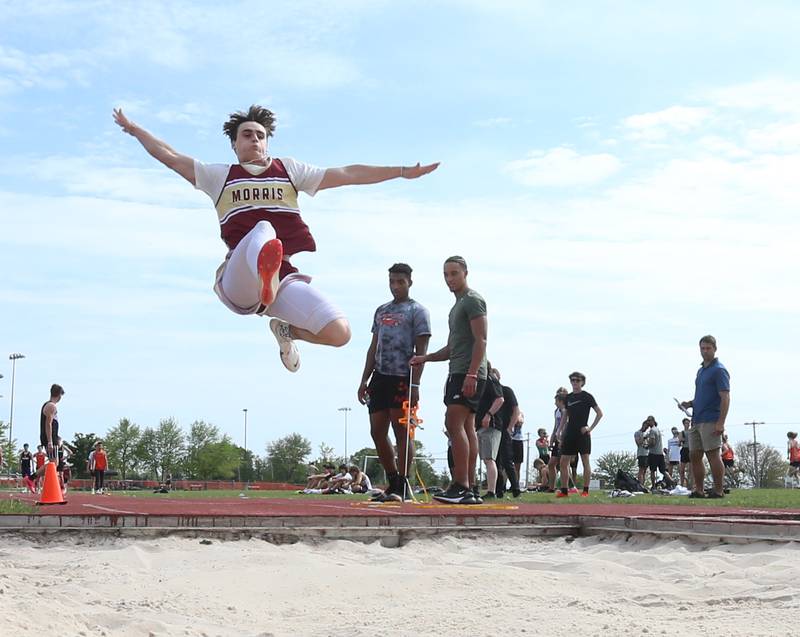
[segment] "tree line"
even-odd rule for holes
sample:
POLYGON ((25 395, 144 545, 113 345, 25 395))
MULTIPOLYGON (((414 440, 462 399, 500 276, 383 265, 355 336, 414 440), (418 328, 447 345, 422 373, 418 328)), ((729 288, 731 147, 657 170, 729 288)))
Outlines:
MULTIPOLYGON (((788 462, 785 456, 773 446, 757 443, 756 452, 758 459, 757 466, 754 457, 753 443, 741 442, 734 447, 736 472, 727 476, 730 485, 735 488, 746 487, 779 488, 784 486, 784 481, 788 468, 788 462)), ((623 452, 608 452, 598 458, 592 477, 601 480, 604 485, 609 486, 613 484, 618 469, 635 476, 637 472, 637 455, 628 451, 623 452)), ((710 475, 710 470, 706 466, 706 476, 710 475)))
MULTIPOLYGON (((217 426, 200 420, 192 422, 187 433, 174 418, 163 418, 156 427, 142 427, 123 417, 103 437, 92 433, 76 433, 71 441, 65 441, 77 451, 71 459, 74 477, 88 477, 87 463, 89 454, 98 440, 102 440, 108 455, 110 469, 117 472, 117 478, 125 480, 165 480, 169 475, 172 479, 261 481, 295 483, 305 483, 310 465, 321 470, 324 464, 354 464, 363 468, 365 458, 378 455, 374 448, 363 448, 346 459, 335 454, 333 448, 323 443, 313 458, 311 442, 299 433, 293 433, 268 443, 262 456, 234 444, 228 434, 221 434, 217 426)), ((446 484, 449 478, 446 472, 437 473, 434 462, 425 452, 422 443, 415 441, 417 460, 413 484, 421 481, 428 485, 446 484)), ((16 440, 7 440, 7 426, 0 420, 0 447, 5 461, 11 463, 12 472, 17 466, 20 449, 16 440)), ((382 483, 385 477, 378 462, 367 462, 367 473, 374 482, 382 483)))

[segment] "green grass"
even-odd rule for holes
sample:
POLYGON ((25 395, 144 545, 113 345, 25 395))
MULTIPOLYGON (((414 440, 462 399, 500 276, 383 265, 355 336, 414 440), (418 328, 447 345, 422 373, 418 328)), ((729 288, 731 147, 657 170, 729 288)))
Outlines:
POLYGON ((589 498, 583 498, 576 494, 563 499, 556 499, 554 494, 536 493, 526 493, 519 499, 524 502, 537 503, 554 502, 560 504, 590 504, 607 503, 632 505, 672 505, 713 507, 729 507, 755 509, 800 509, 800 490, 780 489, 753 489, 749 490, 733 490, 722 499, 690 499, 686 496, 637 495, 629 498, 609 498, 606 491, 597 491, 591 492, 589 498))
POLYGON ((28 514, 36 512, 36 507, 27 503, 12 499, 0 500, 0 514, 28 514))
MULTIPOLYGON (((707 506, 764 509, 800 509, 800 490, 778 489, 762 489, 758 490, 734 490, 722 500, 690 499, 685 496, 638 495, 630 498, 609 498, 605 491, 593 491, 587 499, 575 495, 562 499, 556 499, 554 494, 536 493, 525 493, 518 499, 511 498, 505 502, 533 503, 580 504, 599 504, 603 503, 645 505, 659 504, 660 505, 707 506)), ((221 499, 239 498, 240 491, 232 490, 174 491, 169 494, 155 494, 147 490, 140 491, 115 492, 115 495, 125 495, 131 497, 152 498, 221 499)), ((310 495, 298 494, 293 491, 245 491, 245 495, 252 499, 268 498, 295 499, 307 501, 353 500, 357 501, 367 499, 365 495, 310 495)))

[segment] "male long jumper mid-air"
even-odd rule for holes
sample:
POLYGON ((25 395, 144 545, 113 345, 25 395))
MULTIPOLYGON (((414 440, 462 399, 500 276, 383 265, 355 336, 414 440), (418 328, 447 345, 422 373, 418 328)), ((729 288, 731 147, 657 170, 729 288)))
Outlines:
POLYGON ((325 169, 284 157, 280 158, 268 156, 267 140, 275 131, 275 116, 270 110, 253 104, 247 112, 232 113, 222 130, 229 138, 238 162, 234 164, 205 164, 178 152, 126 117, 120 108, 113 111, 114 121, 127 133, 136 138, 148 153, 208 195, 214 203, 228 253, 218 270, 214 289, 221 301, 235 313, 273 316, 269 326, 279 344, 281 360, 288 371, 296 372, 301 360, 294 340, 342 347, 350 340, 350 326, 344 314, 310 284, 311 278, 300 273, 291 265, 290 256, 300 252, 317 250, 314 238, 299 214, 298 193, 302 191, 312 196, 318 191, 348 185, 377 183, 397 178, 415 179, 434 171, 439 164, 404 166, 353 165, 325 169))

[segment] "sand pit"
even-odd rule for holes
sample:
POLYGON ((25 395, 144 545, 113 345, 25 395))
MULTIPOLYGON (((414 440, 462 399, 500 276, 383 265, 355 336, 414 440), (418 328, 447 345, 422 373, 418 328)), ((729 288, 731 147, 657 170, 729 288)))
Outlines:
POLYGON ((755 544, 707 547, 676 541, 579 539, 575 541, 480 538, 415 541, 397 549, 341 541, 277 546, 258 540, 202 544, 196 539, 171 538, 152 540, 69 540, 62 545, 33 543, 19 538, 0 538, 0 601, 5 627, 37 626, 36 632, 65 635, 148 636, 373 636, 378 635, 451 636, 496 634, 671 635, 744 636, 794 634, 800 610, 800 546, 755 544))

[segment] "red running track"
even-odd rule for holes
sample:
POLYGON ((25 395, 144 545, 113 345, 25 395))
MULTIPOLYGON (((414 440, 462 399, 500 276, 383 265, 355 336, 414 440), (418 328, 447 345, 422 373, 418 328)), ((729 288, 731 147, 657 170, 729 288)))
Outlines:
MULTIPOLYGON (((91 516, 111 515, 193 517, 200 516, 255 517, 287 517, 440 516, 586 516, 622 518, 666 518, 685 517, 715 519, 729 518, 785 522, 800 521, 800 509, 750 509, 688 505, 637 505, 633 503, 580 503, 574 497, 575 502, 531 503, 517 503, 513 500, 475 506, 414 503, 370 504, 366 500, 328 496, 301 498, 196 498, 146 497, 107 495, 93 495, 81 492, 68 493, 68 503, 61 505, 38 506, 35 515, 68 515, 91 516)), ((25 494, 6 494, 0 497, 34 504, 37 496, 25 494)))

